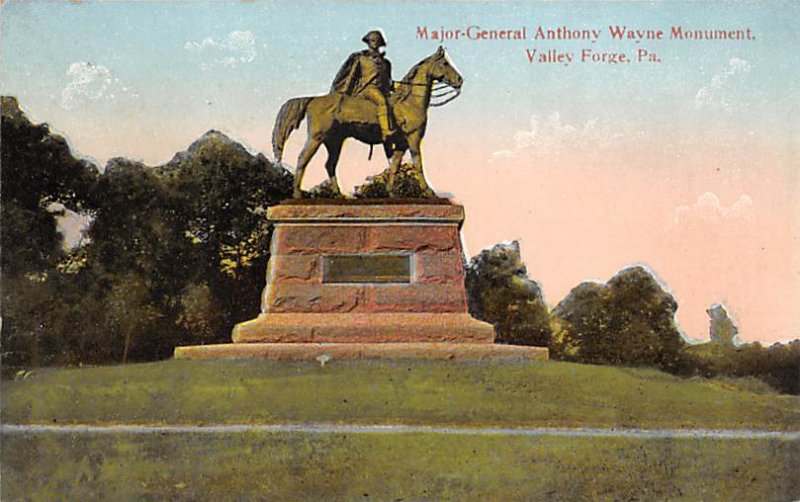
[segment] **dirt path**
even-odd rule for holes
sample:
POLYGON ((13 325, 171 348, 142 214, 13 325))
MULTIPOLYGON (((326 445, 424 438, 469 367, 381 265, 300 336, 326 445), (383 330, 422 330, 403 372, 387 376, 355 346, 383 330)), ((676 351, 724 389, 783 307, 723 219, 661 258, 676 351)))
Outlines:
POLYGON ((495 427, 475 428, 446 426, 395 425, 333 424, 242 424, 194 426, 190 425, 153 426, 145 425, 23 425, 5 424, 0 427, 0 434, 32 434, 55 433, 78 434, 172 434, 189 433, 216 434, 250 432, 290 432, 320 434, 378 434, 419 433, 453 435, 528 436, 607 437, 625 437, 658 439, 671 438, 763 439, 800 440, 800 431, 779 431, 744 429, 662 429, 614 428, 499 428, 495 427))

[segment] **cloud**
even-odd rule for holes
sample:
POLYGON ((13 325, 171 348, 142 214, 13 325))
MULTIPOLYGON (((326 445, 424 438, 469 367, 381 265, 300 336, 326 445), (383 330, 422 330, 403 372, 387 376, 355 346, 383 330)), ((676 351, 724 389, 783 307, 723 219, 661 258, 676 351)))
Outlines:
POLYGON ((751 72, 751 66, 747 61, 734 57, 728 61, 728 65, 719 73, 713 76, 710 82, 699 89, 695 97, 694 105, 696 109, 712 109, 719 108, 729 112, 733 111, 743 105, 742 101, 738 96, 738 91, 740 86, 736 86, 751 72))
POLYGON ((710 223, 717 223, 728 220, 751 220, 753 203, 752 199, 748 195, 743 194, 730 206, 726 207, 721 205, 718 196, 710 192, 706 192, 698 197, 698 199, 691 205, 683 205, 675 208, 673 215, 673 225, 677 226, 683 222, 689 220, 702 221, 710 223))
POLYGON ((89 101, 95 101, 101 99, 112 83, 111 71, 107 67, 86 62, 75 62, 70 65, 66 73, 67 76, 71 79, 61 93, 61 106, 66 109, 70 109, 79 104, 89 101))
POLYGON ((497 151, 492 154, 492 159, 503 159, 514 158, 523 152, 538 155, 557 153, 568 150, 605 149, 615 144, 627 134, 619 129, 612 128, 598 119, 591 119, 582 124, 576 126, 562 122, 560 112, 553 112, 545 117, 537 115, 531 116, 529 129, 517 131, 513 136, 515 145, 510 149, 497 151))
POLYGON ((207 37, 198 42, 187 41, 183 48, 193 53, 205 56, 209 58, 199 63, 200 69, 205 70, 217 66, 232 68, 238 63, 249 63, 255 60, 257 54, 255 36, 249 31, 234 31, 227 34, 224 38, 218 39, 207 37))

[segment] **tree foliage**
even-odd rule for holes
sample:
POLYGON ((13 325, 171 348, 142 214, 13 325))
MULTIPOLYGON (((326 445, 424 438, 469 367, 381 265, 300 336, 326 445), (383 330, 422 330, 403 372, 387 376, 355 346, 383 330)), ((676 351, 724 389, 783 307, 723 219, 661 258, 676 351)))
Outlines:
POLYGON ((3 320, 2 335, 4 366, 121 362, 169 357, 176 344, 228 340, 232 324, 256 316, 266 263, 269 238, 265 209, 291 194, 291 175, 261 155, 254 156, 222 134, 212 130, 160 168, 121 158, 111 159, 101 175, 93 164, 74 158, 64 140, 51 134, 46 124, 31 124, 13 98, 3 98, 2 173, 3 320), (84 246, 66 251, 51 204, 55 201, 74 211, 89 211, 92 217, 84 246))
POLYGON ((554 339, 552 345, 553 357, 599 364, 654 366, 669 370, 679 365, 684 344, 674 319, 677 303, 644 267, 631 267, 618 273, 606 284, 584 283, 575 288, 553 310, 554 339))
POLYGON ((43 364, 63 362, 67 342, 58 332, 60 314, 65 306, 63 290, 65 282, 58 272, 59 261, 65 257, 62 235, 57 231, 57 214, 49 208, 54 203, 79 211, 87 209, 90 188, 97 176, 97 169, 89 163, 73 157, 64 139, 51 133, 47 124, 33 125, 21 110, 15 98, 3 96, 0 102, 2 135, 0 139, 0 188, 0 246, 2 250, 0 264, 0 279, 2 283, 2 348, 7 362, 23 364, 43 364))
POLYGON ((507 244, 498 244, 472 258, 466 270, 466 282, 470 313, 476 318, 492 323, 495 327, 498 342, 513 344, 547 346, 551 335, 548 310, 544 303, 539 285, 528 278, 526 268, 522 262, 518 241, 507 244))
POLYGON ((217 131, 209 131, 186 151, 179 154, 159 170, 182 199, 185 212, 185 234, 196 252, 199 260, 195 284, 208 284, 215 305, 219 305, 222 312, 219 322, 229 327, 236 323, 255 316, 259 303, 257 299, 262 287, 270 234, 266 221, 266 209, 291 195, 292 177, 286 170, 271 163, 262 155, 253 156, 241 146, 217 131), (256 298, 251 302, 242 302, 241 297, 256 298))
POLYGON ((0 238, 3 244, 2 261, 2 273, 5 278, 30 273, 40 273, 53 266, 63 256, 62 237, 57 231, 56 216, 49 208, 52 203, 58 203, 77 212, 86 208, 89 189, 97 177, 97 168, 85 161, 74 158, 65 140, 61 137, 51 133, 47 124, 33 125, 20 109, 16 99, 12 97, 2 97, 0 101, 2 135, 0 141, 0 200, 2 204, 2 222, 0 238))
POLYGON ((759 342, 740 344, 724 344, 713 341, 689 347, 684 354, 684 366, 689 374, 710 377, 721 375, 736 377, 757 377, 781 392, 792 394, 800 394, 800 339, 786 344, 777 343, 765 349, 759 342))

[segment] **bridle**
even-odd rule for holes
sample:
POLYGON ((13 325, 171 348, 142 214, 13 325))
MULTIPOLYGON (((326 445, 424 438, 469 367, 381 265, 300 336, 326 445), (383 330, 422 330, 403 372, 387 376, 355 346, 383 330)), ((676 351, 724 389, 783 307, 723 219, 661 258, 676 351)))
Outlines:
MULTIPOLYGON (((457 98, 461 94, 461 89, 443 81, 436 81, 431 88, 431 101, 437 98, 445 98, 437 103, 432 102, 428 105, 431 107, 437 107, 442 106, 457 98)), ((402 84, 412 86, 427 86, 427 83, 418 83, 406 81, 392 81, 396 84, 402 84)))

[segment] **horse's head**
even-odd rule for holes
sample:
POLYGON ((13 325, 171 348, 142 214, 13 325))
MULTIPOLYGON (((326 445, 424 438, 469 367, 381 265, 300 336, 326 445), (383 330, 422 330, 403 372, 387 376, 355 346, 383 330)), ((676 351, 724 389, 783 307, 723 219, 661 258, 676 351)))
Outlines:
POLYGON ((453 65, 450 60, 444 48, 440 45, 438 50, 427 59, 430 64, 428 72, 432 80, 446 83, 456 89, 460 89, 463 84, 463 78, 453 65))
POLYGON ((399 84, 399 90, 395 96, 396 103, 402 102, 411 96, 423 97, 423 87, 426 98, 425 106, 441 106, 453 100, 460 94, 463 83, 463 78, 455 68, 449 59, 444 48, 440 46, 437 51, 413 66, 399 84), (429 100, 438 98, 442 100, 434 103, 429 100), (445 90, 446 86, 452 89, 445 90), (437 87, 437 83, 443 84, 437 87))

